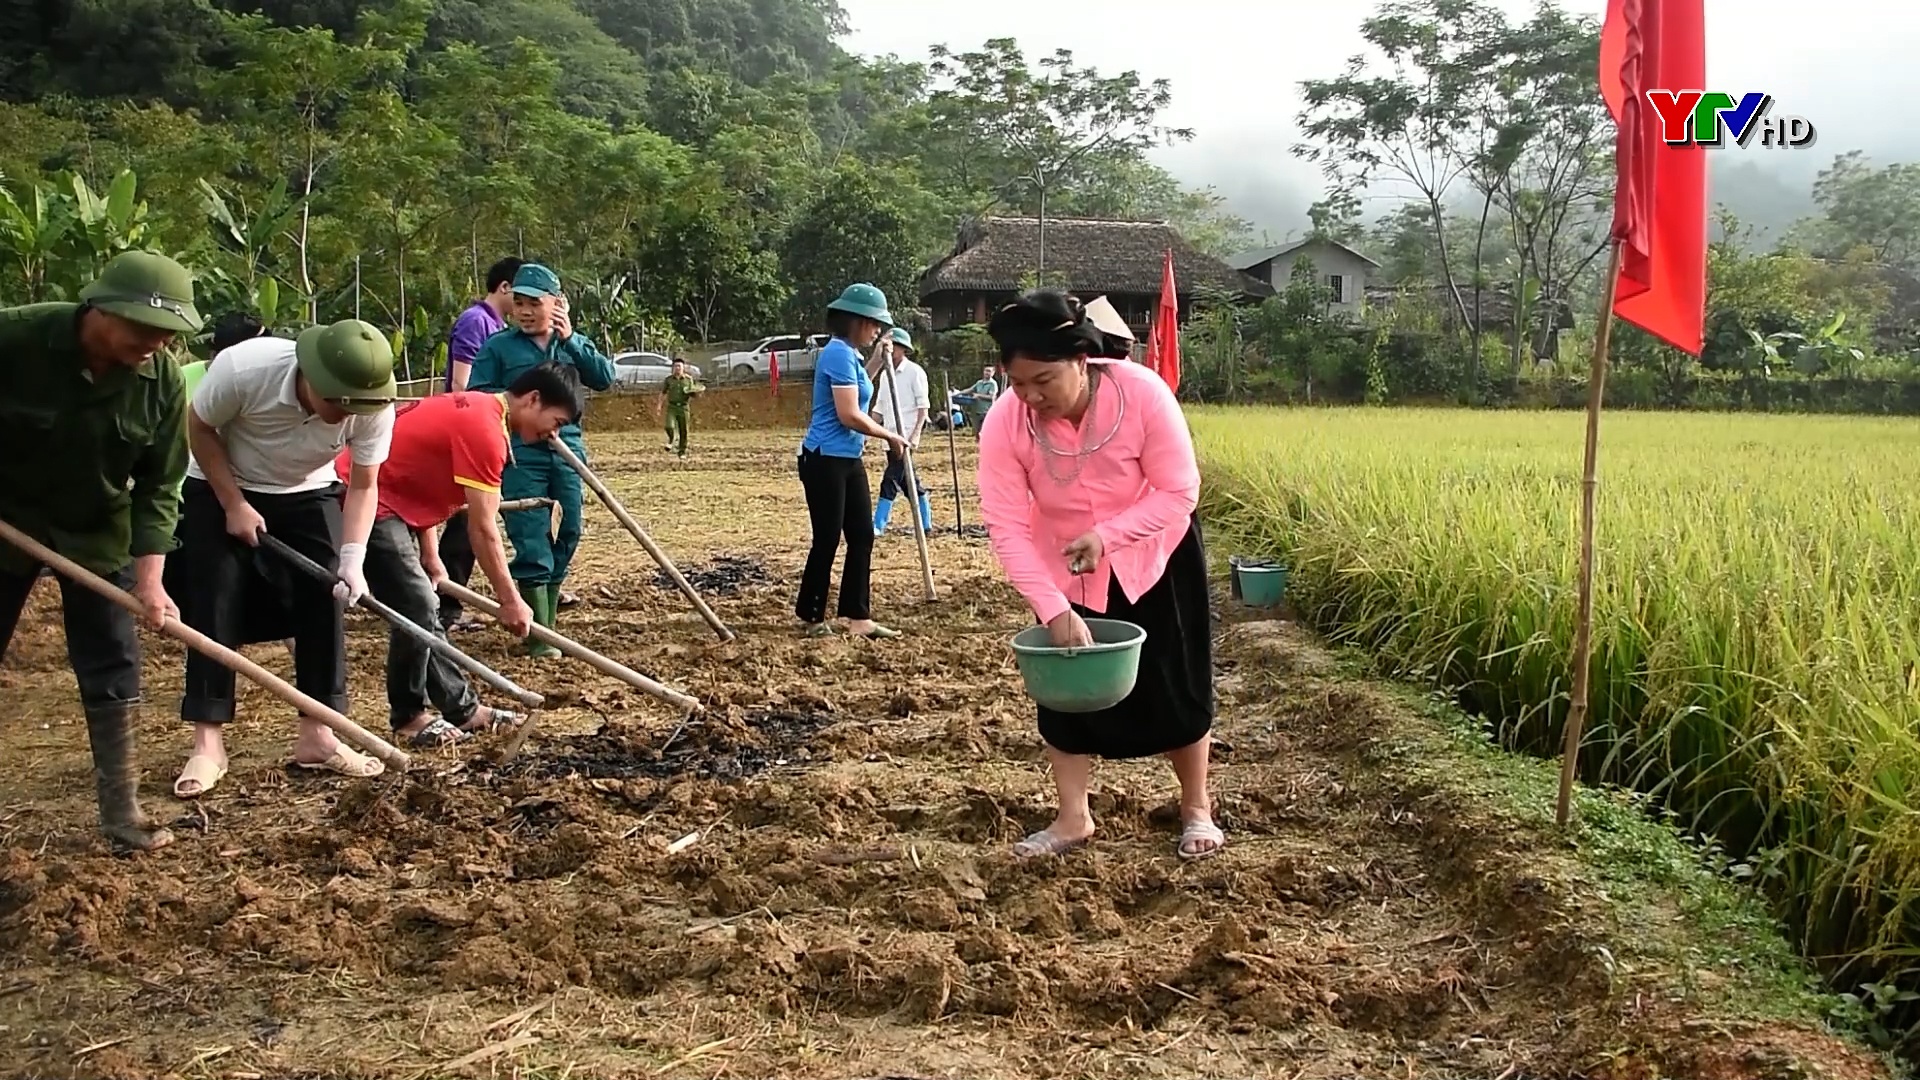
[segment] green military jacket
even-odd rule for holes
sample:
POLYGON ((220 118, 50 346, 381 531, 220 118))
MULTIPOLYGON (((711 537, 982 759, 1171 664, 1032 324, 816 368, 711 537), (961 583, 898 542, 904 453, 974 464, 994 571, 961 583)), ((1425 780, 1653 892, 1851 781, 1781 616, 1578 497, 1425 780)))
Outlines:
POLYGON ((685 409, 692 398, 704 389, 689 375, 676 376, 670 375, 662 382, 667 406, 677 409, 685 409))
MULTIPOLYGON (((105 575, 126 568, 133 558, 171 551, 188 455, 185 431, 186 397, 183 376, 172 360, 158 356, 136 369, 114 368, 96 380, 88 374, 79 339, 80 307, 68 302, 0 309, 0 518, 88 569, 105 575)), ((25 572, 33 564, 21 553, 0 541, 0 571, 25 572)))

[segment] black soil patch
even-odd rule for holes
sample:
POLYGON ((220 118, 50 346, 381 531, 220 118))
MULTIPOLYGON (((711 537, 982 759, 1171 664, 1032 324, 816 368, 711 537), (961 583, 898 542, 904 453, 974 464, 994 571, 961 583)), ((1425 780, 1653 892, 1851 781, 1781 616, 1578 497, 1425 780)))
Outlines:
POLYGON ((519 757, 493 774, 501 779, 665 779, 683 777, 729 781, 752 776, 776 766, 811 762, 819 755, 807 744, 815 734, 836 721, 832 717, 815 714, 762 710, 692 722, 664 748, 637 734, 605 726, 591 734, 536 739, 537 751, 519 757))
MULTIPOLYGON (((732 595, 745 588, 775 584, 775 579, 763 562, 748 556, 727 554, 719 556, 707 563, 690 569, 682 568, 682 574, 695 590, 703 594, 732 595)), ((664 570, 656 573, 656 585, 665 590, 678 588, 664 570)))

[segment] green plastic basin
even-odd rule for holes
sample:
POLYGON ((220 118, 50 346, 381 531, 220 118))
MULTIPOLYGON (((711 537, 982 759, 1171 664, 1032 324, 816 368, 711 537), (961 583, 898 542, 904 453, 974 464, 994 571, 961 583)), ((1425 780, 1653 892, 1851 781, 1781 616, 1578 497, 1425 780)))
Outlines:
POLYGON ((1058 712, 1077 713, 1095 712, 1117 705, 1131 693, 1136 683, 1141 648, 1148 635, 1142 627, 1124 621, 1092 618, 1084 620, 1095 644, 1073 649, 1054 647, 1045 626, 1033 626, 1022 631, 1010 641, 1029 697, 1041 706, 1058 712))
POLYGON ((1253 607, 1266 608, 1278 606, 1284 597, 1287 583, 1288 572, 1286 567, 1274 564, 1263 565, 1250 563, 1234 567, 1233 572, 1239 598, 1246 604, 1253 607))

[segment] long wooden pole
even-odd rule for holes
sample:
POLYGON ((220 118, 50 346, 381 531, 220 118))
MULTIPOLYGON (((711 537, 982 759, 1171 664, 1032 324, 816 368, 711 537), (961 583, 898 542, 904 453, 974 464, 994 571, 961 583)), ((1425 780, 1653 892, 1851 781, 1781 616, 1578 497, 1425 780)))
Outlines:
MULTIPOLYGON (((342 714, 307 695, 239 653, 170 617, 160 626, 160 631, 257 683, 283 701, 334 731, 337 735, 401 773, 409 767, 411 757, 342 714)), ((145 620, 145 606, 128 592, 47 547, 7 523, 0 521, 0 537, 55 571, 145 620)))
POLYGON ((1563 827, 1570 821, 1572 792, 1578 768, 1579 749, 1589 706, 1596 501, 1600 422, 1621 254, 1620 240, 1613 241, 1607 269, 1590 368, 1581 499, 1577 610, 1575 631, 1571 698, 1565 726, 1562 763, 1556 810, 1557 823, 1563 827))
MULTIPOLYGON (((397 630, 430 651, 438 654, 528 708, 539 709, 543 703, 542 696, 522 688, 498 672, 465 653, 437 634, 414 622, 369 593, 359 599, 357 605, 380 617, 397 630)), ((270 534, 262 533, 260 539, 262 544, 311 577, 330 584, 339 579, 316 562, 270 534)))
MULTIPOLYGON (((502 514, 540 509, 550 509, 554 504, 554 500, 546 497, 532 497, 528 498, 501 501, 498 505, 498 512, 502 514)), ((466 514, 468 510, 463 506, 454 511, 450 518, 466 514)))
MULTIPOLYGON (((702 712, 702 707, 696 699, 667 687, 601 654, 592 650, 535 623, 530 629, 530 636, 650 695, 689 712, 702 712)), ((500 613, 500 606, 492 600, 449 580, 442 580, 437 585, 438 591, 497 620, 500 613)))
POLYGON ((622 525, 642 546, 693 605, 697 611, 723 642, 733 640, 735 635, 717 616, 672 562, 604 484, 557 434, 549 438, 549 443, 578 474, 622 525))
POLYGON ((958 471, 955 426, 952 415, 952 394, 949 374, 943 371, 943 418, 945 422, 954 494, 954 503, 956 515, 956 533, 964 532, 964 524, 960 483, 958 471))
MULTIPOLYGON (((926 536, 917 505, 920 491, 910 447, 902 446, 901 452, 910 503, 910 517, 923 573, 923 586, 926 602, 934 602, 937 598, 926 536)), ((896 431, 904 436, 906 432, 898 399, 898 386, 891 357, 882 360, 883 374, 887 381, 888 395, 896 431)))

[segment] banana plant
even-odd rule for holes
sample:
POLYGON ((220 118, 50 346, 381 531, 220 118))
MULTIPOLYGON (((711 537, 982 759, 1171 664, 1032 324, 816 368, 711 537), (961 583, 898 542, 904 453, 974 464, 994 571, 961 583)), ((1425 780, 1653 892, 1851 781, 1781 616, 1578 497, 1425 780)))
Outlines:
POLYGON ((44 182, 31 183, 18 198, 0 176, 0 251, 16 272, 0 291, 11 292, 16 286, 27 303, 66 298, 67 291, 49 277, 66 248, 67 236, 74 222, 56 189, 44 182))
POLYGON ((290 196, 285 179, 280 180, 257 205, 250 207, 238 193, 226 193, 202 179, 199 184, 206 214, 213 236, 223 250, 238 257, 240 278, 251 295, 259 278, 269 273, 275 241, 285 236, 295 223, 305 199, 290 196))
POLYGON ((147 234, 147 204, 137 199, 137 176, 132 170, 123 170, 111 181, 103 195, 94 192, 83 177, 76 174, 71 177, 74 236, 86 244, 86 256, 95 272, 113 257, 123 252, 144 247, 147 234))

